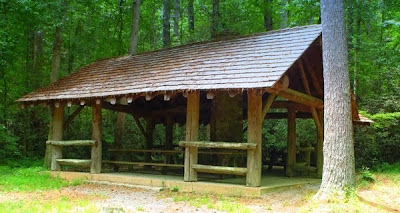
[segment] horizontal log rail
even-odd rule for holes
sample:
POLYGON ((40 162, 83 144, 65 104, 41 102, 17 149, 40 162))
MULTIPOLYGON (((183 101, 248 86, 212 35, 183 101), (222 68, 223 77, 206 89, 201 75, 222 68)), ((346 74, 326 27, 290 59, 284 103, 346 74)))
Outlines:
POLYGON ((64 165, 77 166, 82 166, 89 167, 91 165, 91 161, 89 158, 88 160, 84 159, 56 159, 56 161, 59 165, 63 165, 64 167, 64 165))
POLYGON ((206 148, 210 148, 229 149, 234 149, 245 150, 254 149, 256 148, 256 144, 254 143, 236 143, 222 142, 218 142, 198 141, 180 141, 179 144, 179 146, 184 147, 191 147, 206 148))
POLYGON ((128 165, 145 166, 152 166, 167 167, 171 167, 182 168, 185 166, 181 164, 175 164, 159 163, 143 162, 139 162, 121 161, 117 161, 103 160, 102 163, 114 164, 121 165, 128 165))
POLYGON ((49 140, 45 143, 48 145, 61 146, 92 146, 96 145, 96 141, 94 140, 77 140, 63 141, 59 141, 49 140))
POLYGON ((193 164, 192 167, 196 172, 212 173, 217 174, 221 174, 240 175, 246 175, 247 173, 247 168, 230 167, 218 166, 203 165, 197 164, 193 164))
MULTIPOLYGON (((185 152, 181 150, 162 150, 136 149, 108 149, 109 152, 131 152, 136 153, 134 152, 141 153, 158 153, 166 155, 180 154, 185 152)), ((202 151, 197 152, 200 154, 204 154, 213 155, 213 154, 218 155, 237 155, 235 154, 243 155, 247 153, 239 152, 224 152, 202 151)))

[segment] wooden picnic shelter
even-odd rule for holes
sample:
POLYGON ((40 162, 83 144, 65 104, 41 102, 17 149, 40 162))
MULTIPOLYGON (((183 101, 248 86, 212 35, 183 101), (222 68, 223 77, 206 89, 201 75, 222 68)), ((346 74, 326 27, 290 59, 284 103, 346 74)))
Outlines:
MULTIPOLYGON (((18 100, 25 106, 40 104, 50 107, 52 111, 50 132, 48 144, 52 150, 51 170, 60 170, 63 165, 81 165, 90 167, 90 173, 101 173, 102 163, 117 164, 125 164, 121 162, 102 159, 102 109, 126 113, 133 116, 146 139, 146 149, 151 149, 152 134, 155 124, 165 124, 165 152, 172 151, 172 128, 175 123, 185 124, 186 130, 185 140, 178 144, 184 148, 184 181, 192 182, 197 181, 197 173, 214 173, 246 176, 246 185, 252 187, 260 186, 262 171, 262 124, 265 119, 288 119, 288 140, 286 164, 286 175, 291 176, 302 171, 309 171, 319 178, 322 173, 322 162, 324 92, 322 66, 321 25, 311 25, 231 38, 223 38, 219 40, 197 43, 133 55, 107 59, 97 61, 48 86, 26 95, 18 100), (207 165, 199 163, 199 149, 245 150, 246 161, 244 166, 207 165), (64 127, 85 107, 92 107, 92 139, 86 140, 63 141, 64 127), (296 119, 313 119, 317 130, 315 147, 296 147, 296 119), (63 159, 62 146, 85 145, 91 147, 91 158, 85 160, 63 159), (230 132, 217 141, 199 141, 199 128, 201 124, 210 125, 211 133, 216 135, 237 128, 240 130, 230 132), (304 165, 296 165, 296 155, 298 151, 309 153, 314 152, 316 156, 315 161, 304 165), (247 141, 238 141, 244 137, 229 142, 230 135, 243 134, 243 129, 247 131, 247 141), (80 106, 68 118, 64 117, 64 109, 73 105, 80 106), (146 120, 146 127, 141 124, 140 119, 146 120), (220 118, 227 119, 224 126, 220 118), (237 116, 230 123, 232 115, 237 116), (217 104, 226 104, 222 108, 217 104)), ((360 117, 353 99, 353 122, 367 125, 369 121, 360 117)), ((169 162, 163 165, 149 162, 149 166, 175 166, 169 162)))

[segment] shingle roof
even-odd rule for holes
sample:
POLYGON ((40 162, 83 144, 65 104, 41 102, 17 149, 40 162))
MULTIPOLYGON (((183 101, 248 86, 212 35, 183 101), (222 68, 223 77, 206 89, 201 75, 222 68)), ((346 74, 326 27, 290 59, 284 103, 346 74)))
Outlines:
POLYGON ((47 87, 40 89, 21 98, 17 101, 27 102, 51 100, 82 99, 152 92, 193 90, 236 89, 262 88, 271 87, 289 68, 321 33, 321 25, 311 25, 302 27, 291 28, 227 40, 215 41, 194 44, 135 55, 102 60, 95 62, 64 78, 47 87))

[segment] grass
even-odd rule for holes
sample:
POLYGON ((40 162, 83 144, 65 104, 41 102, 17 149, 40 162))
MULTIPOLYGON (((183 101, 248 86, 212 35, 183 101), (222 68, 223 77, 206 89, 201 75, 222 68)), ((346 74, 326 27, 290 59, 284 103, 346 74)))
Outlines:
MULTIPOLYGON (((8 166, 0 166, 0 191, 6 192, 9 191, 33 191, 54 189, 58 189, 62 187, 69 186, 70 183, 60 178, 54 177, 43 171, 46 171, 42 167, 20 168, 12 168, 8 166)), ((74 180, 73 184, 78 184, 74 180)))
POLYGON ((42 212, 61 212, 59 213, 68 212, 85 212, 89 213, 94 212, 99 212, 98 208, 92 204, 91 204, 89 200, 71 200, 61 197, 60 199, 51 201, 45 200, 28 200, 12 201, 0 202, 0 213, 19 212, 41 213, 42 212))
POLYGON ((193 206, 198 208, 205 207, 209 209, 214 209, 219 211, 230 212, 237 212, 244 213, 251 212, 249 208, 242 204, 238 202, 236 197, 229 197, 219 196, 211 194, 199 194, 192 192, 180 192, 172 190, 166 191, 160 197, 172 197, 174 202, 186 202, 193 206))
POLYGON ((32 160, 25 160, 17 162, 11 162, 6 165, 0 166, 0 213, 17 212, 71 212, 97 212, 99 211, 88 199, 84 198, 72 199, 64 195, 45 198, 51 192, 48 190, 57 190, 63 187, 79 185, 83 183, 83 180, 74 180, 70 182, 64 180, 60 178, 51 176, 44 168, 39 165, 43 162, 32 160), (12 196, 12 199, 3 199, 7 196, 12 196))

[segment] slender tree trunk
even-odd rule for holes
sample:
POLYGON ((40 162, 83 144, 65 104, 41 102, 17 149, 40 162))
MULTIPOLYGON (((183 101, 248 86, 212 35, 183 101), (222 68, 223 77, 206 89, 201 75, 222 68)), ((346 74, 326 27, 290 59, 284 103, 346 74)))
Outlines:
POLYGON ((355 170, 354 149, 353 132, 350 96, 350 83, 348 71, 348 57, 345 27, 345 20, 343 0, 321 0, 321 7, 322 33, 324 80, 324 144, 323 148, 324 160, 322 182, 320 189, 315 197, 323 200, 329 198, 332 193, 338 193, 342 196, 345 195, 344 191, 346 187, 353 187, 355 180, 355 170))
POLYGON ((140 8, 141 0, 134 0, 133 5, 132 3, 133 17, 132 26, 131 39, 129 53, 130 55, 136 54, 138 42, 139 23, 140 15, 140 8))
POLYGON ((189 0, 188 3, 188 9, 187 7, 188 15, 188 25, 189 33, 191 37, 190 40, 193 40, 194 29, 195 25, 194 20, 194 0, 189 0))
POLYGON ((174 22, 174 35, 177 40, 179 37, 179 28, 180 12, 180 0, 174 0, 174 18, 173 16, 174 22))
POLYGON ((213 8, 211 20, 211 36, 212 38, 216 38, 218 36, 219 30, 219 0, 213 0, 213 8))
MULTIPOLYGON (((65 18, 64 18, 68 5, 68 0, 64 0, 61 2, 61 6, 62 10, 61 9, 62 16, 61 14, 62 21, 61 25, 56 27, 55 38, 53 45, 53 53, 52 58, 51 69, 50 82, 52 83, 56 82, 59 78, 59 71, 61 55, 62 39, 62 31, 64 26, 65 18)), ((50 167, 51 161, 51 151, 50 146, 46 145, 46 149, 44 162, 44 166, 46 167, 50 167)), ((51 136, 53 129, 53 124, 50 120, 49 134, 49 138, 51 136)), ((52 109, 53 106, 50 106, 49 111, 49 112, 51 116, 53 110, 52 109)))
POLYGON ((171 46, 170 31, 170 0, 163 0, 163 46, 165 47, 169 47, 171 46))
POLYGON ((265 0, 264 5, 264 26, 266 31, 269 31, 273 29, 272 12, 272 0, 265 0))
POLYGON ((156 22, 157 18, 156 15, 157 9, 158 8, 154 7, 152 13, 151 32, 152 30, 152 48, 156 49, 157 39, 157 33, 156 22))
POLYGON ((288 11, 287 7, 289 2, 288 0, 283 0, 281 1, 282 9, 280 13, 281 15, 281 19, 280 28, 287 28, 289 25, 288 15, 288 11))
POLYGON ((120 0, 119 3, 118 7, 119 15, 119 24, 118 39, 119 47, 118 51, 118 55, 122 55, 123 51, 123 42, 122 38, 123 30, 123 12, 124 0, 120 0))
POLYGON ((360 37, 361 29, 360 31, 361 23, 361 8, 362 6, 360 1, 358 0, 357 1, 357 10, 356 25, 356 29, 355 36, 356 36, 354 48, 354 63, 353 82, 353 92, 355 96, 356 100, 357 98, 357 92, 358 76, 357 78, 358 72, 358 57, 360 42, 360 37))

